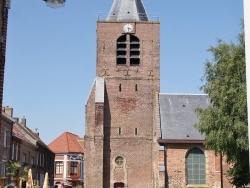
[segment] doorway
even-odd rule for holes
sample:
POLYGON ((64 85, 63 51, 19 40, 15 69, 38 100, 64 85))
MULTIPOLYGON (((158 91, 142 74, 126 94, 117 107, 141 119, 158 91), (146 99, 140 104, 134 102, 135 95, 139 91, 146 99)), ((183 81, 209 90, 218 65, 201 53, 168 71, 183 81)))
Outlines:
POLYGON ((114 188, 124 188, 124 183, 118 182, 120 183, 116 183, 114 184, 114 188))

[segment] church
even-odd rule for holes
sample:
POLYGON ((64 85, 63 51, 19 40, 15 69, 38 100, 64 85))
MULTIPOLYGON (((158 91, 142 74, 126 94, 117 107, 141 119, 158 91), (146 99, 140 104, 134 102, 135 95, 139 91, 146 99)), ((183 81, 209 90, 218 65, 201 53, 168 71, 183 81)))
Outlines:
POLYGON ((198 119, 195 110, 199 108, 206 108, 209 104, 209 96, 201 94, 165 94, 160 92, 160 20, 151 21, 148 16, 141 0, 115 0, 106 19, 97 21, 96 76, 86 104, 85 120, 84 173, 84 187, 92 188, 164 188, 205 187, 209 188, 232 187, 225 178, 226 167, 222 156, 215 155, 214 151, 206 150, 204 146, 205 136, 199 133, 194 126, 198 119))

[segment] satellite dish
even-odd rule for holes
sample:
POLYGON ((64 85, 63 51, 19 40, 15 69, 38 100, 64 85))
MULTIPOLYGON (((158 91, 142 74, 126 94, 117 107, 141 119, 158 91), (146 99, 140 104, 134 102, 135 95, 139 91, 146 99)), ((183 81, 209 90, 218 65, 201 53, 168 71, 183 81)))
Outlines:
POLYGON ((66 0, 44 0, 46 3, 46 5, 52 8, 60 8, 65 6, 65 4, 66 0))

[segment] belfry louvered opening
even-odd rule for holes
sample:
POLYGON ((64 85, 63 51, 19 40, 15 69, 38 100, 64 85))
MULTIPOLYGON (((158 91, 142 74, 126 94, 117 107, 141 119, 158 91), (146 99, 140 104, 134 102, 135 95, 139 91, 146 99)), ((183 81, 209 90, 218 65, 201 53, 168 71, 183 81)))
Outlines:
POLYGON ((117 65, 125 65, 126 63, 127 52, 126 43, 126 35, 123 35, 117 39, 117 65))
POLYGON ((139 65, 140 63, 140 43, 139 39, 135 36, 134 35, 130 35, 130 65, 139 65))
POLYGON ((140 39, 133 35, 127 34, 128 35, 123 35, 118 38, 117 41, 117 52, 116 50, 117 56, 117 65, 126 65, 128 61, 128 63, 132 66, 135 66, 140 64, 140 39), (128 38, 128 42, 127 40, 128 38), (127 56, 128 54, 128 58, 127 56))

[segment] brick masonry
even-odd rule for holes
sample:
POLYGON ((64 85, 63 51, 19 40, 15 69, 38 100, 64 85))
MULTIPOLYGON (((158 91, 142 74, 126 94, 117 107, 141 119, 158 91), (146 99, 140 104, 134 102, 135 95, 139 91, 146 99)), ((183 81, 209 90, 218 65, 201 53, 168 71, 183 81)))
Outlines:
MULTIPOLYGON (((0 11, 1 9, 0 18, 0 109, 2 110, 3 91, 4 79, 5 61, 6 47, 7 33, 8 15, 8 8, 5 7, 5 2, 7 1, 1 0, 0 3, 0 11)), ((0 118, 1 119, 1 115, 0 118)), ((1 120, 0 121, 1 124, 1 120)))
POLYGON ((206 163, 206 186, 204 187, 212 187, 216 188, 221 187, 221 168, 220 155, 215 155, 214 151, 209 150, 205 150, 203 144, 167 144, 166 149, 164 154, 165 156, 162 155, 160 161, 165 160, 167 173, 166 174, 166 183, 169 187, 173 188, 186 187, 192 187, 191 185, 187 185, 186 178, 186 156, 189 150, 195 147, 197 147, 204 151, 206 163))
POLYGON ((154 114, 155 92, 159 92, 160 81, 159 68, 159 22, 129 22, 134 28, 133 33, 124 33, 123 26, 128 22, 108 22, 104 21, 97 23, 97 61, 96 76, 105 78, 105 99, 103 105, 95 103, 95 86, 93 87, 88 101, 86 107, 86 123, 85 146, 85 187, 114 187, 114 183, 124 183, 125 187, 146 187, 150 188, 154 186, 155 181, 154 174, 155 169, 154 165, 154 144, 157 143, 153 141, 155 128, 154 127, 154 114), (116 65, 116 42, 118 38, 124 34, 127 35, 127 48, 129 48, 129 35, 134 35, 140 39, 140 64, 135 66, 129 66, 129 54, 127 57, 127 61, 126 65, 116 65), (123 159, 122 164, 117 164, 116 160, 117 156, 123 159))
POLYGON ((101 77, 105 79, 104 90, 104 103, 95 102, 96 84, 93 85, 86 105, 85 148, 85 154, 84 181, 85 187, 98 187, 113 188, 115 184, 122 183, 125 187, 142 188, 140 187, 149 188, 155 187, 164 188, 196 187, 186 183, 186 155, 188 151, 194 147, 198 147, 204 151, 206 159, 206 183, 205 187, 212 187, 217 188, 221 187, 223 179, 224 187, 229 188, 230 184, 222 178, 224 177, 221 158, 212 151, 205 150, 203 144, 189 144, 185 143, 165 144, 160 150, 157 140, 161 137, 158 95, 160 89, 159 40, 159 22, 119 22, 99 21, 97 24, 97 51, 96 76, 101 77), (140 64, 131 66, 129 56, 129 42, 130 35, 134 35, 140 39, 140 64), (122 65, 117 65, 117 40, 121 35, 126 35, 127 52, 126 64, 122 65), (123 26, 128 23, 135 29, 130 33, 124 33, 123 26))

